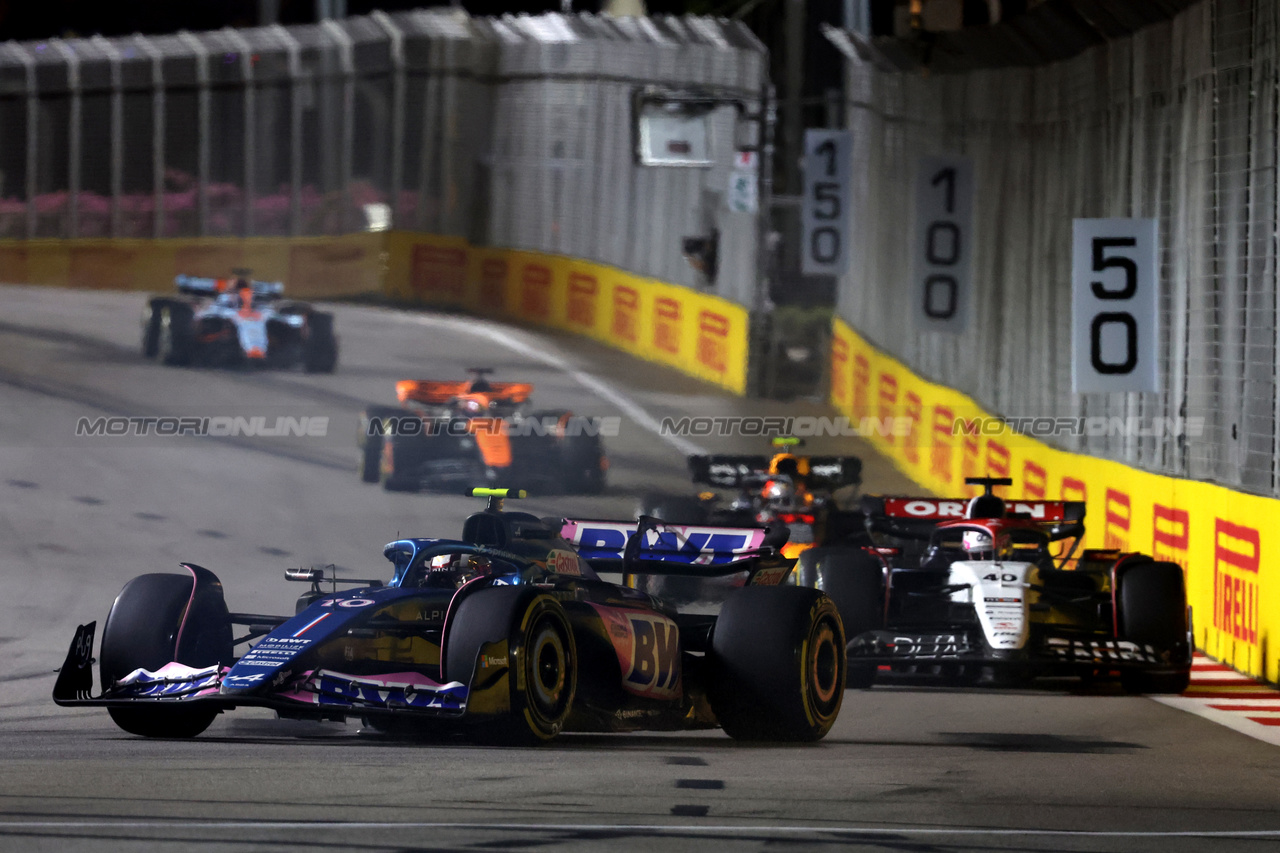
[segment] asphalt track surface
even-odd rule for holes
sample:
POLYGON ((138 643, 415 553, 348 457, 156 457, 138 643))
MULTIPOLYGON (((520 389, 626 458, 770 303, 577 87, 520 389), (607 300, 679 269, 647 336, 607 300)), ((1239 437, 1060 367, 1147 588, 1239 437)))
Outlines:
MULTIPOLYGON (((411 377, 460 377, 465 366, 492 365, 502 378, 532 380, 540 406, 623 417, 621 434, 607 443, 614 466, 605 498, 531 498, 535 513, 627 517, 643 489, 687 489, 680 450, 639 423, 666 415, 822 413, 818 404, 750 403, 579 340, 459 319, 354 306, 335 307, 343 357, 335 376, 167 368, 143 361, 137 352, 138 295, 0 287, 0 670, 0 850, 326 850, 788 850, 1267 851, 1280 849, 1280 753, 1277 748, 1150 700, 1107 690, 959 690, 906 686, 849 692, 832 735, 812 746, 740 745, 720 733, 565 735, 546 748, 508 749, 457 742, 389 742, 358 734, 358 725, 284 722, 254 709, 221 716, 204 736, 185 742, 142 740, 118 732, 101 709, 59 710, 48 695, 76 624, 102 618, 127 578, 194 560, 221 575, 232 610, 290 612, 299 587, 283 581, 284 566, 331 562, 350 575, 388 575, 380 547, 398 534, 456 534, 474 502, 447 496, 388 494, 357 481, 353 439, 357 413, 366 402, 394 402, 393 381, 411 377), (76 438, 79 417, 160 415, 330 417, 325 438, 76 438)), ((907 482, 854 439, 814 443, 812 450, 864 453, 867 491, 902 491, 907 482)), ((758 440, 699 439, 708 450, 758 450, 758 440)))

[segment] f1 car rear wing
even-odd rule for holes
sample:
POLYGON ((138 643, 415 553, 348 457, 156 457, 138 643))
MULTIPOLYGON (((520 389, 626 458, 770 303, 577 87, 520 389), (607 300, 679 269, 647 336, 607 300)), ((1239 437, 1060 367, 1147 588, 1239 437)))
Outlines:
MULTIPOLYGON (((691 455, 687 460, 692 482, 727 488, 737 488, 769 476, 772 458, 764 455, 691 455)), ((809 470, 807 474, 801 475, 810 488, 824 488, 833 489, 861 483, 861 459, 853 456, 806 456, 809 470)))
MULTIPOLYGON (((965 519, 969 499, 898 496, 867 496, 862 499, 862 508, 870 531, 906 539, 928 539, 939 522, 965 519)), ((1086 503, 1074 501, 1008 500, 1006 504, 1006 517, 1023 519, 1040 523, 1054 540, 1080 536, 1084 533, 1083 522, 1086 511, 1086 503)))
POLYGON ((477 388, 472 380, 452 381, 422 380, 403 380, 396 383, 397 398, 402 402, 412 401, 428 405, 443 405, 460 396, 472 393, 483 393, 494 399, 513 404, 522 403, 528 400, 533 390, 532 384, 511 382, 485 382, 483 388, 477 388))
POLYGON ((687 460, 688 468, 694 483, 730 488, 738 488, 750 479, 768 473, 770 457, 765 455, 719 455, 690 455, 687 460))
MULTIPOLYGON (((195 295, 216 295, 234 290, 237 279, 233 278, 210 278, 181 275, 177 275, 175 279, 175 284, 180 292, 195 295)), ((282 282, 270 282, 253 280, 249 283, 253 293, 258 296, 273 297, 283 296, 284 286, 282 282)))
POLYGON ((627 574, 656 574, 706 577, 721 576, 743 571, 784 568, 789 570, 795 561, 777 555, 789 532, 785 527, 717 527, 668 524, 652 517, 643 517, 637 522, 563 519, 561 534, 581 556, 603 571, 620 571, 627 574))

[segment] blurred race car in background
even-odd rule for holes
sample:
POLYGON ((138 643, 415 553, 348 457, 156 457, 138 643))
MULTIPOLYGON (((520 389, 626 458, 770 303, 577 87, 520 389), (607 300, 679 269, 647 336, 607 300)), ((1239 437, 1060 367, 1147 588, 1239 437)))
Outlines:
POLYGON ((803 554, 797 582, 823 590, 838 604, 848 636, 849 686, 868 687, 887 667, 893 672, 973 682, 983 678, 1005 685, 1023 684, 1038 676, 1073 675, 1090 680, 1117 674, 1128 692, 1179 693, 1188 685, 1193 647, 1191 618, 1181 566, 1136 553, 1090 549, 1074 556, 1084 533, 1084 502, 1000 499, 993 489, 1013 484, 1008 478, 968 478, 965 484, 981 486, 985 494, 972 498, 864 497, 867 528, 876 541, 874 546, 814 549, 803 554))
POLYGON ((693 495, 648 494, 641 498, 638 514, 686 524, 749 525, 781 523, 790 527, 790 537, 783 554, 793 558, 816 546, 870 544, 860 509, 843 509, 840 504, 852 500, 861 481, 861 460, 853 456, 811 456, 794 454, 803 441, 789 437, 773 438, 774 455, 692 455, 686 459, 693 483, 734 492, 729 500, 712 490, 693 495), (846 492, 837 499, 839 490, 846 492))
POLYGON ((491 503, 466 521, 461 540, 412 538, 390 542, 383 551, 393 568, 389 582, 336 580, 319 569, 286 570, 287 578, 311 583, 291 617, 228 612, 217 576, 189 562, 182 574, 144 574, 128 582, 115 600, 103 628, 100 656, 101 694, 92 696, 95 623, 79 626, 54 689, 54 701, 63 706, 105 706, 120 729, 149 737, 192 737, 203 731, 220 712, 242 706, 271 707, 280 717, 322 719, 360 718, 374 731, 461 729, 528 743, 548 740, 562 731, 683 730, 721 726, 735 739, 813 742, 828 733, 842 705, 845 672, 844 637, 835 605, 817 590, 778 585, 791 565, 767 544, 767 529, 687 528, 642 521, 621 544, 616 523, 545 518, 501 509, 507 490, 479 490, 491 503), (599 579, 599 564, 642 577, 673 575, 720 584, 724 599, 715 614, 685 612, 656 595, 599 579), (338 593, 337 582, 358 584, 360 588, 338 593), (234 638, 234 625, 247 626, 246 636, 234 638), (237 658, 233 650, 247 641, 251 648, 237 658))
POLYGON ((286 368, 300 366, 308 373, 332 373, 337 365, 338 349, 332 314, 314 309, 309 303, 283 300, 283 283, 251 280, 246 270, 236 270, 233 278, 214 279, 180 275, 174 279, 179 295, 150 297, 141 319, 142 353, 146 358, 158 358, 163 364, 177 366, 192 365, 233 366, 256 365, 286 368))
POLYGON ((502 483, 546 493, 599 494, 604 490, 608 462, 599 433, 599 422, 564 410, 529 411, 532 384, 513 382, 490 382, 486 377, 494 371, 488 368, 473 368, 469 380, 405 380, 396 383, 396 393, 402 407, 370 406, 363 411, 357 436, 361 478, 366 482, 380 482, 389 491, 452 490, 477 482, 502 483))

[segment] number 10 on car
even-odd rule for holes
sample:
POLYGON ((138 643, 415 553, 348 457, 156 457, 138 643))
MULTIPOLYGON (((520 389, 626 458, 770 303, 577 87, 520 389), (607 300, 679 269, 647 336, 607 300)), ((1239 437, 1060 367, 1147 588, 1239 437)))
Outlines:
POLYGON ((1073 393, 1158 391, 1158 232, 1156 219, 1111 219, 1074 219, 1073 226, 1072 272, 1073 306, 1072 361, 1073 393))

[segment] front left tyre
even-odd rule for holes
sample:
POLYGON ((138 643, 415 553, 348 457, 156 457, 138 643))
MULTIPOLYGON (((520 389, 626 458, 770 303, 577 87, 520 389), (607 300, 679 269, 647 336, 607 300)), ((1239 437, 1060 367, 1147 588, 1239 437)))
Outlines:
POLYGON ((1188 640, 1188 613, 1184 578, 1181 567, 1174 563, 1149 561, 1122 570, 1118 581, 1117 599, 1120 632, 1122 639, 1169 653, 1172 658, 1169 670, 1126 669, 1121 672, 1122 687, 1128 693, 1175 694, 1184 692, 1189 687, 1191 650, 1188 640))
MULTIPOLYGON (((232 662, 232 633, 220 587, 197 583, 191 575, 157 573, 138 576, 128 582, 115 599, 104 626, 100 652, 100 676, 104 690, 138 668, 154 671, 173 661, 197 668, 232 662)), ((184 706, 175 701, 127 707, 109 707, 110 718, 124 731, 145 737, 190 738, 200 734, 210 725, 219 711, 197 706, 184 706)))
POLYGON ((466 683, 473 691, 482 688, 487 668, 476 665, 484 644, 506 641, 511 713, 488 724, 490 734, 499 741, 529 744, 549 741, 562 731, 571 712, 578 685, 578 652, 568 617, 557 599, 519 587, 494 587, 475 591, 463 599, 450 617, 451 628, 445 644, 444 679, 466 683))

